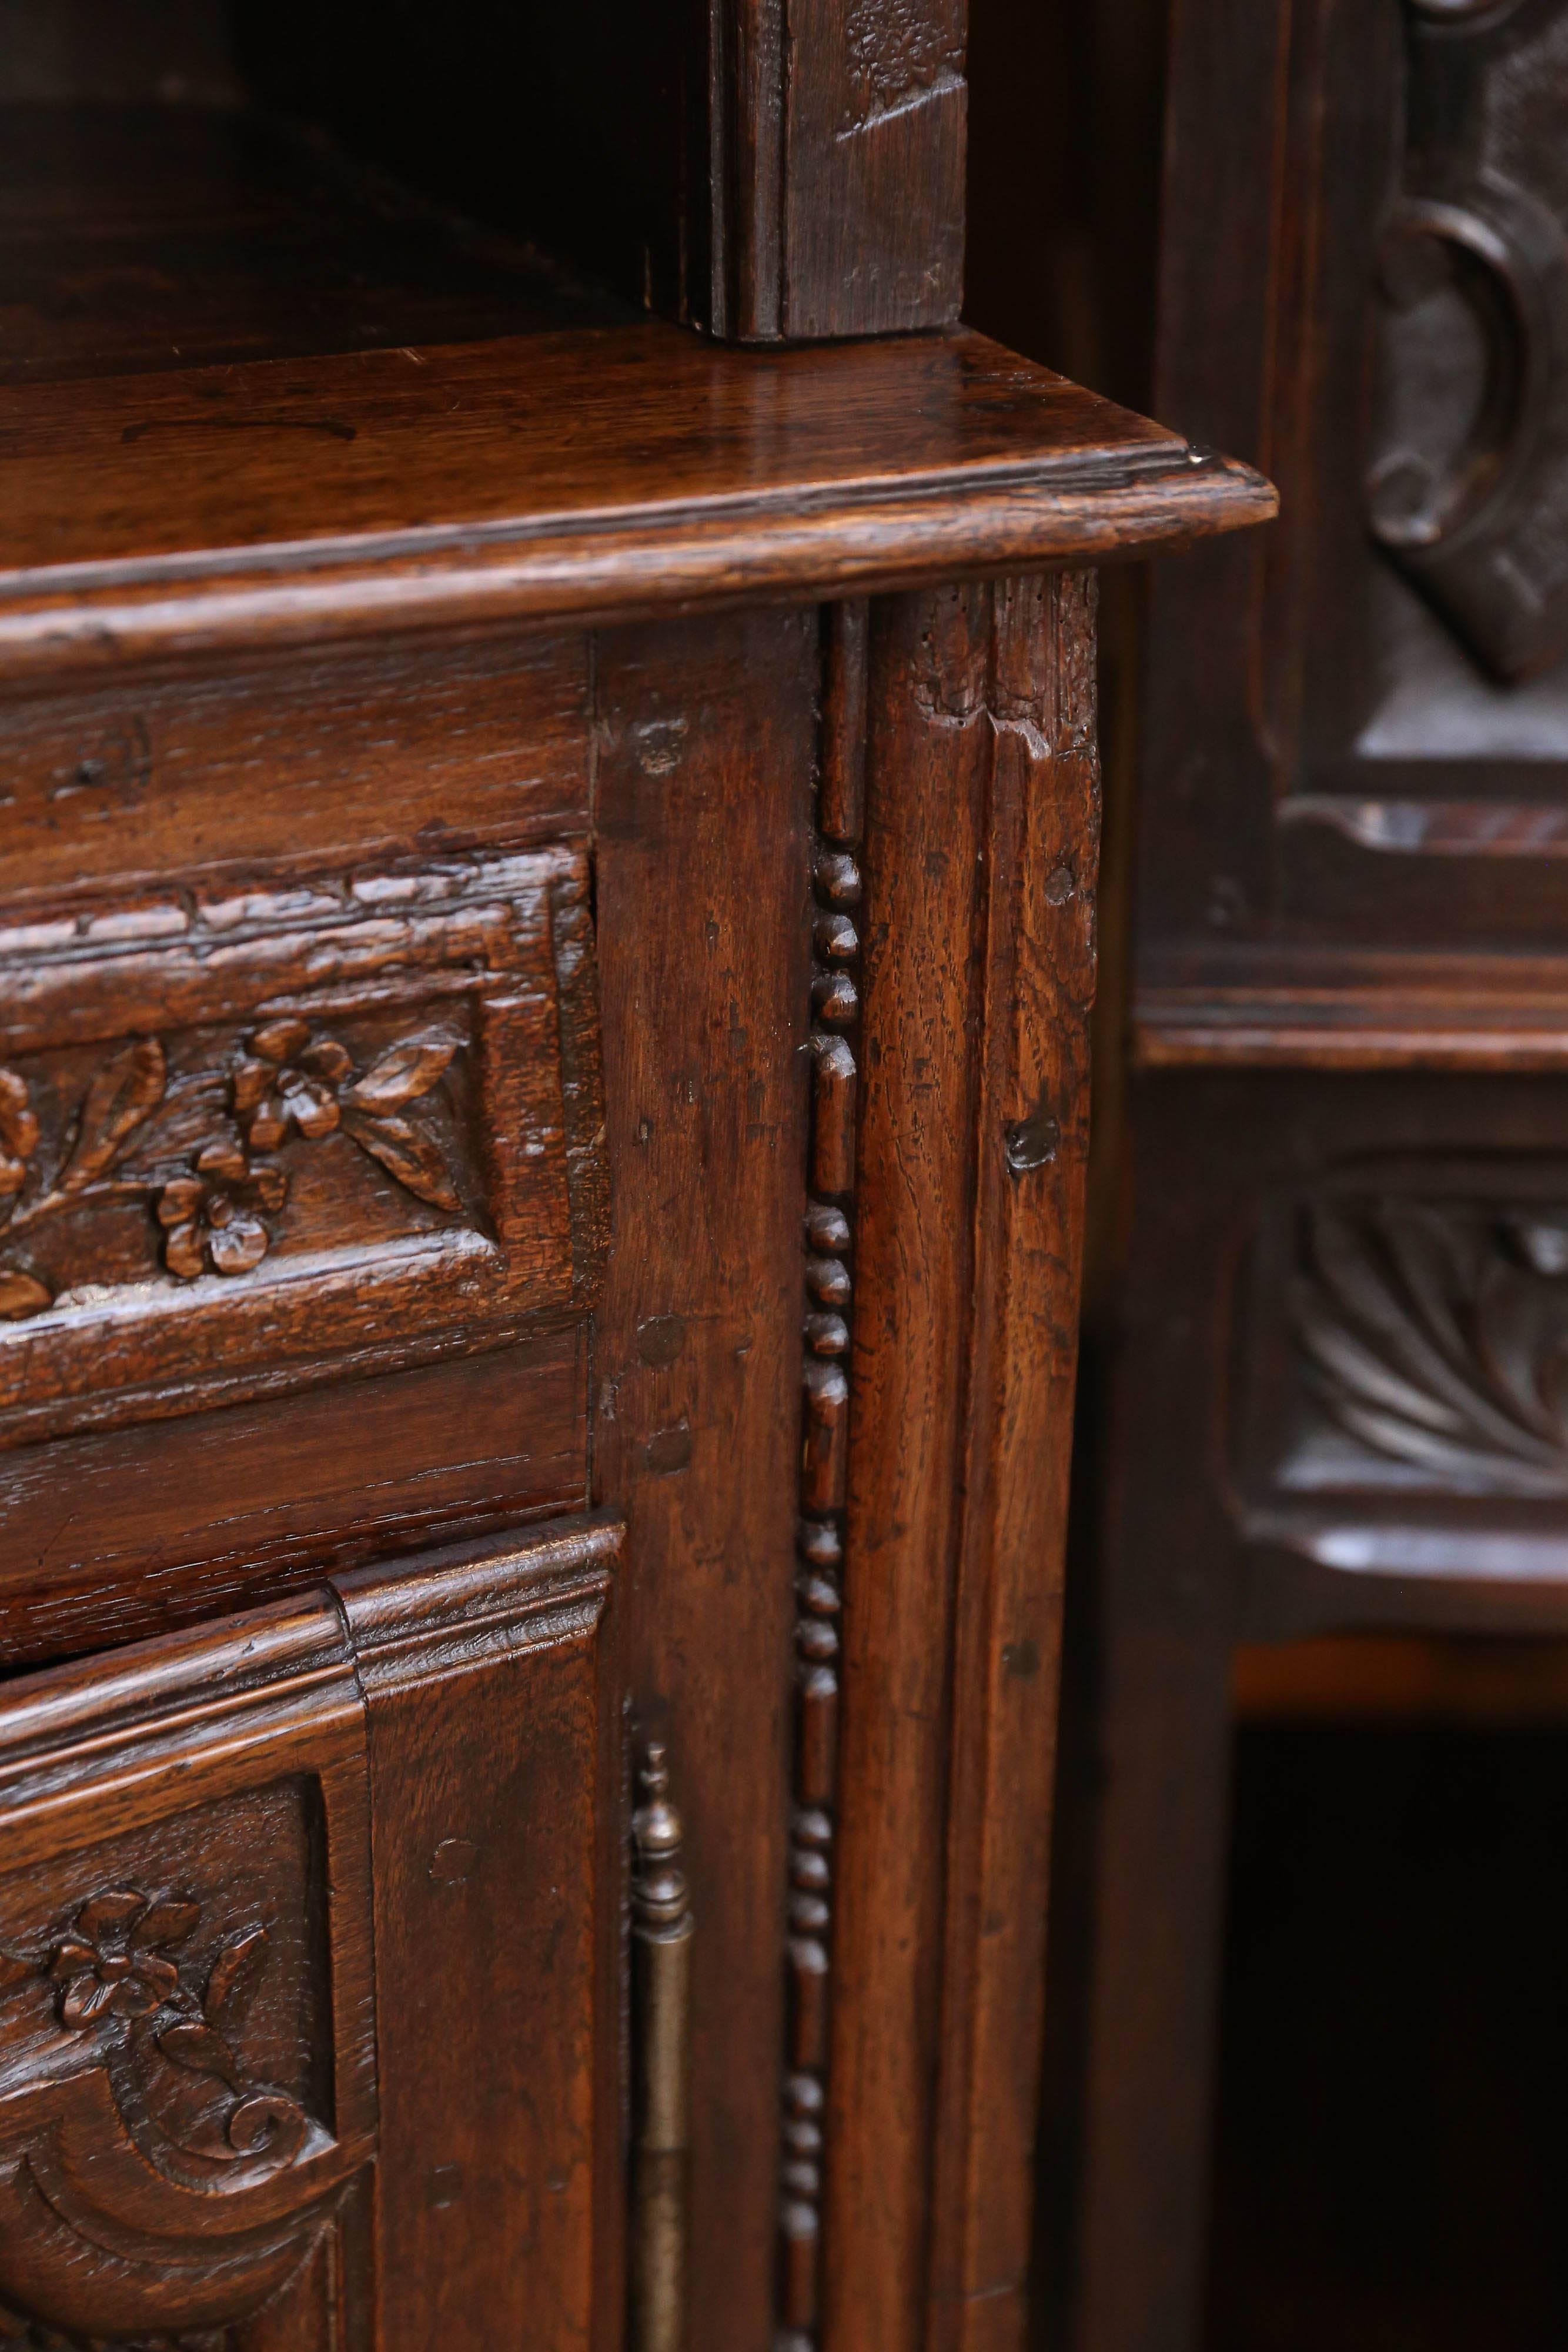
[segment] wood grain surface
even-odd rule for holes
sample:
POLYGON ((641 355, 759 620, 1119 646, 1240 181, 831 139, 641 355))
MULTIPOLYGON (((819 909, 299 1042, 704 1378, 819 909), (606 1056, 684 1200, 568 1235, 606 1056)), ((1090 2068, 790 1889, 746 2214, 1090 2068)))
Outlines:
POLYGON ((850 1467, 844 1570, 844 1687, 827 2179, 825 2343, 846 2350, 1019 2345, 1025 2325, 1061 1587, 1087 1114, 1087 1020, 1093 985, 1092 894, 1098 807, 1092 589, 1074 577, 941 591, 873 608, 869 701, 862 1107, 857 1192, 850 1467))
POLYGON ((629 1529, 621 1658, 639 1731, 665 1744, 685 1830, 693 1916, 692 2352, 767 2341, 771 2331, 779 2107, 784 2050, 782 1977, 800 1343, 800 1277, 810 998, 810 815, 818 665, 815 614, 775 612, 688 629, 633 631, 607 641, 600 672, 599 887, 608 1146, 616 1178, 608 1280, 593 1338, 594 1493, 624 1513, 629 1529))
POLYGON ((317 643, 335 634, 586 614, 868 586, 1172 545, 1266 517, 1273 495, 1253 473, 1192 454, 1185 442, 970 334, 741 355, 654 323, 620 330, 331 357, 18 389, 7 398, 0 473, 8 569, 0 573, 0 677, 255 643, 317 643))

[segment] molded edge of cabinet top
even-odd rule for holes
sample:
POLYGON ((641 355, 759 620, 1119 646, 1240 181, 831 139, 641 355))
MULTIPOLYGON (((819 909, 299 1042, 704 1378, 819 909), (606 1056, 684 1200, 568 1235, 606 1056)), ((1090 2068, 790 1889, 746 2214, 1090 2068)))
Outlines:
POLYGON ((670 326, 648 324, 20 387, 0 395, 0 675, 254 644, 525 619, 628 616, 711 604, 885 590, 930 580, 1166 549, 1273 515, 1275 493, 1256 472, 1206 452, 969 332, 768 352, 728 351, 670 326))

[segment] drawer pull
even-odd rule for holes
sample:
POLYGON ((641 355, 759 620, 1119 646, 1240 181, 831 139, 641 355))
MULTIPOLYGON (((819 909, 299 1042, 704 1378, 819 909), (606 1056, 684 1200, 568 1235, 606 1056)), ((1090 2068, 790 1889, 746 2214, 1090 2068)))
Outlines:
POLYGON ((651 1744, 641 1774, 644 1800, 633 1814, 632 1953, 635 2091, 633 2126, 631 2269, 632 2337, 634 2352, 683 2352, 686 2342, 692 1912, 680 1854, 684 1834, 680 1815, 668 1800, 668 1769, 664 1747, 651 1744))

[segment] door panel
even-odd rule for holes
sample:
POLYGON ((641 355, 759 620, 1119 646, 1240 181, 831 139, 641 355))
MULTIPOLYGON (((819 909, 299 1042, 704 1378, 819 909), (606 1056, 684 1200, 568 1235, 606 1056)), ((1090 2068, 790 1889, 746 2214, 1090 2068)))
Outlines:
POLYGON ((600 2143, 614 2123, 605 2080, 617 2039, 605 2003, 617 1922, 604 1839, 616 1833, 612 1711, 601 1711, 599 1632, 621 1528, 603 1517, 345 1577, 340 1586, 8 1685, 0 1718, 0 2304, 26 2341, 154 2341, 249 2352, 270 2346, 492 2345, 505 2333, 546 2346, 584 2340, 591 2305, 600 2143))

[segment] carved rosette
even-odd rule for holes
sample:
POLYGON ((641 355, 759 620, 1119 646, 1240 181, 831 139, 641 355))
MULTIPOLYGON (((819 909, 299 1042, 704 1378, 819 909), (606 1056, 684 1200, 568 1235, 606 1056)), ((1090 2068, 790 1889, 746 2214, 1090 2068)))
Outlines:
POLYGON ((841 1596, 848 1455, 862 883, 858 859, 863 835, 867 606, 862 603, 830 608, 826 619, 824 717, 813 854, 812 1114, 805 1224, 803 1416, 797 1585, 797 1731, 789 1850, 788 2043, 783 2125, 779 2352, 812 2352, 819 2326, 822 2165, 830 2022, 832 1865, 836 1803, 841 1596))

